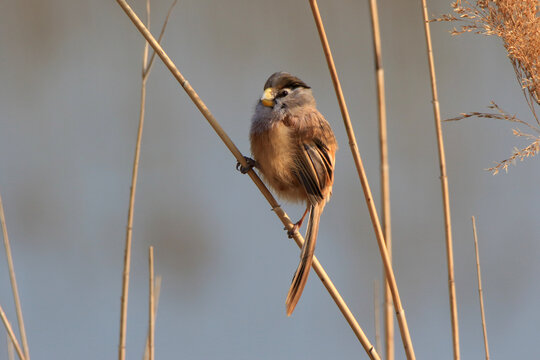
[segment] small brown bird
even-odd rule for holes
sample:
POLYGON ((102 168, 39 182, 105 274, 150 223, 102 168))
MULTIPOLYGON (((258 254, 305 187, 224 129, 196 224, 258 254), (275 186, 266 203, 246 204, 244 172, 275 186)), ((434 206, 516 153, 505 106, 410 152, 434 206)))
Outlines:
POLYGON ((329 124, 318 110, 310 87, 298 78, 285 72, 276 72, 268 78, 264 86, 264 93, 257 105, 252 120, 250 133, 251 151, 255 160, 248 159, 249 168, 239 167, 244 173, 253 167, 257 167, 266 183, 275 190, 280 197, 289 201, 306 203, 306 210, 301 218, 289 233, 289 238, 300 227, 308 211, 310 212, 304 243, 301 253, 301 259, 293 279, 286 301, 287 316, 291 315, 302 294, 311 268, 321 215, 325 205, 331 196, 334 177, 335 154, 337 150, 337 142, 329 124))

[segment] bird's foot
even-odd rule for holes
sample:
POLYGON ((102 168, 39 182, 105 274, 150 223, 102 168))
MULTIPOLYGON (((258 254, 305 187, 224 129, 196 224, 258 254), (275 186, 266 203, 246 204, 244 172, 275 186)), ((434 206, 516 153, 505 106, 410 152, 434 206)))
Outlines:
MULTIPOLYGON (((303 215, 299 221, 294 224, 292 229, 288 230, 288 236, 289 238, 293 238, 295 232, 301 227, 306 216, 310 208, 308 205, 303 215)), ((286 231, 286 228, 285 229, 286 231)))
POLYGON ((293 238, 295 233, 296 232, 297 232, 301 225, 298 222, 293 225, 293 228, 287 231, 288 238, 293 238))
POLYGON ((245 159, 247 163, 247 167, 245 167, 239 162, 238 161, 235 168, 243 174, 245 174, 253 168, 256 167, 257 164, 255 160, 246 156, 244 156, 244 160, 245 159))

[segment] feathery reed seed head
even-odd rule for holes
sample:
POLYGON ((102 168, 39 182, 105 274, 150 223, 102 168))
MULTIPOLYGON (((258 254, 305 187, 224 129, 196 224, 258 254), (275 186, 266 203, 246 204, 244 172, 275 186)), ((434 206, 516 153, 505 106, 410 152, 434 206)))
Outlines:
POLYGON ((490 108, 497 110, 497 113, 483 113, 477 112, 463 113, 458 117, 447 120, 450 121, 473 117, 500 119, 518 123, 532 129, 535 135, 525 133, 518 129, 513 129, 514 136, 523 137, 533 142, 526 147, 519 149, 515 148, 510 158, 499 162, 489 170, 496 174, 503 168, 507 172, 509 164, 514 163, 516 159, 523 160, 527 157, 536 155, 540 150, 540 123, 535 108, 540 105, 540 19, 539 15, 540 5, 540 0, 478 0, 474 2, 465 0, 451 3, 455 14, 448 14, 432 21, 452 21, 464 23, 460 27, 452 29, 452 35, 457 35, 469 32, 488 36, 495 35, 501 39, 514 69, 517 78, 522 87, 523 92, 528 105, 536 121, 536 125, 517 119, 515 115, 510 115, 503 111, 493 102, 490 108))

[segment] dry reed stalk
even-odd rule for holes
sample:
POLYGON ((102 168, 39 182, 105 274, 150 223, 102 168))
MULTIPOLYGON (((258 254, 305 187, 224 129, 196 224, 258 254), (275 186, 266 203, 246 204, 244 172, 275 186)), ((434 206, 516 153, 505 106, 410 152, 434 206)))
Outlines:
POLYGON ((379 289, 379 284, 377 280, 374 280, 373 284, 374 292, 373 300, 374 310, 374 320, 375 336, 376 348, 379 353, 381 352, 381 348, 382 348, 381 344, 380 329, 380 312, 379 289))
MULTIPOLYGON (((145 38, 177 80, 198 109, 212 127, 216 133, 236 159, 243 167, 249 167, 243 155, 229 137, 190 84, 183 76, 175 65, 159 44, 133 11, 125 0, 117 0, 117 2, 139 31, 145 38)), ((370 358, 371 359, 381 359, 373 346, 369 341, 348 307, 316 257, 314 257, 312 267, 333 299, 370 358)), ((293 224, 291 220, 256 173, 251 169, 247 174, 248 175, 271 206, 272 209, 284 225, 287 231, 293 229, 293 224)), ((304 240, 299 232, 295 232, 293 237, 298 247, 302 247, 304 240)))
POLYGON ((149 345, 149 360, 154 360, 154 350, 155 320, 155 296, 154 291, 155 287, 154 278, 154 250, 152 245, 149 248, 149 331, 148 335, 149 345))
POLYGON ((29 350, 25 328, 21 304, 18 289, 14 267, 13 260, 10 243, 7 230, 4 210, 1 195, 0 197, 0 221, 2 229, 4 243, 6 256, 8 264, 9 273, 13 296, 16 310, 16 314, 18 323, 19 330, 24 351, 25 357, 28 360, 30 359, 29 350))
MULTIPOLYGON (((177 0, 174 0, 170 6, 169 8, 161 29, 160 34, 158 38, 158 43, 161 43, 163 37, 172 11, 177 3, 177 0)), ((148 76, 153 64, 153 62, 155 59, 156 53, 152 52, 150 59, 146 68, 143 72, 143 77, 148 77, 148 76)))
MULTIPOLYGON (((143 52, 142 77, 141 86, 139 123, 135 150, 132 174, 128 212, 128 218, 126 230, 126 234, 124 258, 124 265, 121 304, 120 332, 119 345, 119 360, 125 360, 125 355, 126 332, 127 324, 127 312, 131 255, 131 249, 134 208, 141 144, 144 122, 146 94, 146 84, 155 56, 155 52, 148 62, 148 55, 149 47, 146 41, 143 52)), ((170 7, 161 30, 158 42, 162 40, 171 12, 176 3, 175 0, 170 7)), ((147 26, 150 27, 150 0, 146 0, 147 20, 147 26)))
POLYGON ((7 333, 18 355, 21 360, 26 360, 25 356, 13 331, 10 323, 6 316, 4 311, 1 305, 0 306, 0 316, 5 327, 7 333))
POLYGON ((15 352, 13 343, 10 338, 8 334, 6 334, 7 343, 8 349, 8 360, 13 360, 15 359, 15 355, 14 352, 15 352))
MULTIPOLYGON (((387 129, 385 89, 384 72, 382 61, 382 55, 378 9, 376 0, 369 0, 373 39, 374 54, 377 89, 377 101, 378 107, 379 129, 380 163, 380 179, 381 195, 382 217, 384 237, 390 258, 392 261, 392 247, 390 193, 389 170, 388 160, 387 129)), ((394 360, 394 326, 393 307, 390 289, 388 283, 384 280, 384 308, 385 350, 386 360, 394 360)))
POLYGON ((454 272, 453 245, 452 236, 451 217, 448 184, 448 180, 446 170, 446 162, 444 145, 441 126, 440 110, 439 105, 435 71, 429 21, 426 0, 422 0, 423 17, 426 40, 427 53, 431 82, 431 86, 433 101, 433 109, 437 139, 440 168, 440 176, 444 211, 445 231, 447 259, 449 298, 451 316, 452 336, 454 359, 456 360, 460 359, 460 349, 458 320, 454 272))
MULTIPOLYGON (((121 302, 120 334, 119 345, 119 360, 125 360, 125 352, 127 321, 127 311, 129 288, 129 282, 131 258, 131 253, 132 233, 134 206, 137 182, 141 143, 144 121, 146 93, 146 88, 147 74, 145 74, 148 60, 148 43, 145 42, 143 53, 142 76, 139 121, 135 152, 133 164, 129 203, 125 245, 123 278, 121 302)), ((150 1, 146 0, 147 20, 147 26, 150 26, 150 1)))
MULTIPOLYGON (((155 319, 157 312, 159 302, 162 277, 158 275, 155 277, 154 286, 154 298, 155 298, 153 307, 154 319, 155 319)), ((150 330, 147 335, 145 347, 145 351, 143 356, 143 360, 149 360, 150 352, 150 340, 149 338, 150 330)))
POLYGON ((360 154, 357 146, 353 128, 351 122, 331 52, 322 21, 316 0, 310 0, 310 4, 330 73, 340 108, 342 116, 349 140, 351 151, 362 186, 363 192, 377 240, 378 245, 385 271, 387 281, 391 291, 398 321, 402 340, 406 355, 408 360, 415 359, 414 351, 404 311, 402 305, 389 254, 385 242, 384 236, 378 216, 360 154))
POLYGON ((473 234, 474 240, 476 257, 476 261, 478 284, 479 300, 480 304, 481 316, 482 323, 484 344, 485 350, 485 356, 486 360, 489 360, 490 356, 489 355, 489 350, 487 334, 485 317, 484 306, 482 285, 480 264, 479 255, 477 234, 475 217, 473 215, 472 218, 473 234))

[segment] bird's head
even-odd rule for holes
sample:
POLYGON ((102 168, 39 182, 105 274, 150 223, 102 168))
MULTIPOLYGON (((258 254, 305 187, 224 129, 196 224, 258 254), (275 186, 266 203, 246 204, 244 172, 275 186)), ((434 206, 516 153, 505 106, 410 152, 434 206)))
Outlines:
POLYGON ((263 106, 275 109, 276 110, 283 110, 287 109, 292 110, 297 107, 301 107, 309 105, 315 106, 315 102, 310 87, 299 78, 285 72, 276 72, 269 77, 264 86, 263 96, 261 97, 260 102, 263 106))

